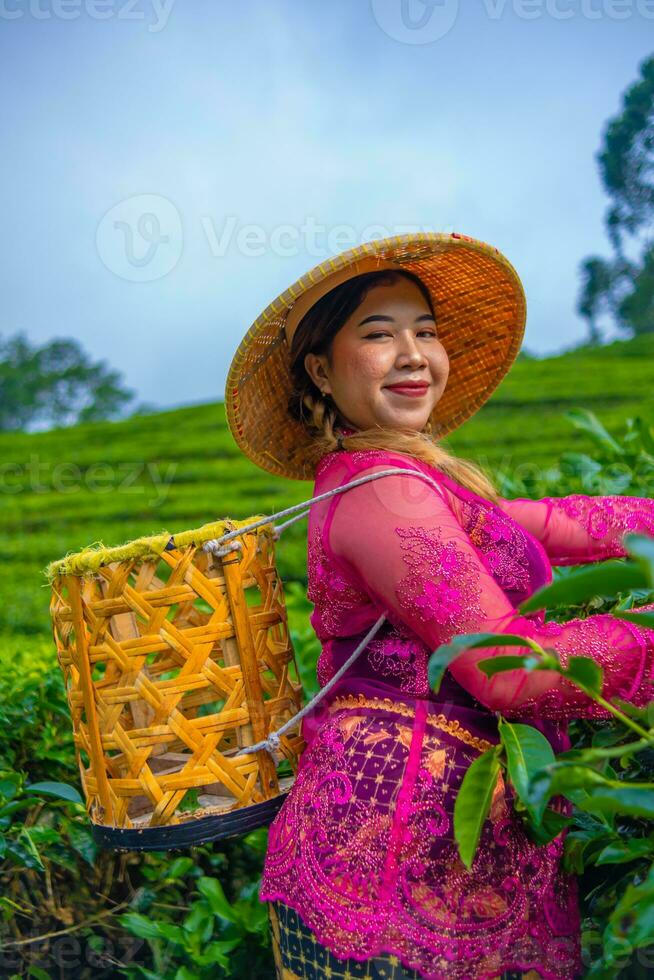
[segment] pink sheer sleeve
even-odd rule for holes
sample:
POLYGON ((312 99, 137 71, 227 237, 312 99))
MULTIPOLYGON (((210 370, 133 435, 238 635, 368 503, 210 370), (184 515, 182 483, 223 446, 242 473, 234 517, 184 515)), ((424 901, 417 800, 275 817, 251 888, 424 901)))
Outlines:
MULTIPOLYGON (((651 680, 654 645, 654 630, 638 627, 605 613, 560 624, 545 623, 518 614, 459 522, 443 488, 435 488, 418 475, 390 475, 352 488, 334 497, 330 522, 325 523, 325 545, 347 579, 367 594, 393 624, 407 625, 433 650, 457 634, 479 632, 519 633, 557 650, 564 664, 571 654, 589 655, 604 669, 604 697, 619 696, 640 705, 648 701, 652 693, 651 680)), ((483 704, 510 717, 570 718, 575 717, 606 717, 606 712, 556 672, 530 672, 518 668, 489 678, 477 667, 478 660, 500 654, 529 653, 529 647, 498 647, 464 651, 448 668, 456 681, 483 704)), ((363 463, 347 479, 358 478, 389 467, 363 463)))
POLYGON ((627 555, 622 542, 623 535, 628 532, 644 533, 654 536, 654 499, 625 496, 587 496, 574 494, 562 497, 547 497, 537 500, 518 498, 510 500, 499 499, 501 509, 520 524, 541 542, 552 564, 557 565, 579 564, 627 555))

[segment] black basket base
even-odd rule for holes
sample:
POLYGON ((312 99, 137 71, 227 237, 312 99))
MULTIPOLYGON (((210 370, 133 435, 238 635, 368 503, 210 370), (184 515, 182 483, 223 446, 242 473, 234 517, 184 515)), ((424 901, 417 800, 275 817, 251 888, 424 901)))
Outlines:
POLYGON ((168 826, 123 829, 99 824, 92 824, 92 831, 95 842, 103 848, 120 851, 155 851, 185 849, 197 845, 244 834, 270 824, 288 795, 286 791, 269 800, 226 813, 207 816, 168 826))

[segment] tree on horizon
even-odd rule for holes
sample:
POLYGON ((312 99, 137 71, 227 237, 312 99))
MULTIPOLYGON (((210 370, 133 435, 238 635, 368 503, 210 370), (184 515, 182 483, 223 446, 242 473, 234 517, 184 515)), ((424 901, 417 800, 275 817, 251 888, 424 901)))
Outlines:
POLYGON ((604 132, 602 149, 597 156, 602 183, 610 199, 605 224, 614 255, 610 260, 594 255, 583 260, 580 266, 581 288, 576 311, 587 320, 591 345, 602 342, 602 333, 598 321, 601 316, 609 316, 620 330, 631 336, 654 332, 654 54, 642 62, 639 69, 641 77, 624 92, 621 112, 609 121, 604 132), (628 246, 633 255, 626 254, 628 246))
POLYGON ((109 367, 105 361, 93 362, 75 338, 56 338, 40 346, 32 345, 22 332, 6 338, 0 335, 0 431, 28 431, 39 423, 47 427, 73 425, 85 422, 115 419, 122 416, 126 407, 136 396, 133 390, 123 387, 121 373, 109 367))

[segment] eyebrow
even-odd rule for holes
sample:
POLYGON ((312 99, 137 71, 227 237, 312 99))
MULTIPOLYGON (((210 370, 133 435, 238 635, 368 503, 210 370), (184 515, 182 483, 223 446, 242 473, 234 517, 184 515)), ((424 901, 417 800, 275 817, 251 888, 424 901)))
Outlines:
MULTIPOLYGON (((357 326, 362 326, 372 321, 382 321, 392 323, 396 322, 394 318, 388 315, 374 314, 367 317, 360 322, 357 326)), ((417 323, 427 320, 435 321, 435 317, 431 314, 423 314, 416 318, 414 322, 417 323)))

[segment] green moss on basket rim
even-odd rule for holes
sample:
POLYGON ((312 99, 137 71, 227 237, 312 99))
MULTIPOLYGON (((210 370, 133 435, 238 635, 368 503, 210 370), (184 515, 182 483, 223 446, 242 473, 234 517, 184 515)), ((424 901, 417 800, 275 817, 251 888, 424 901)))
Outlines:
MULTIPOLYGON (((42 572, 50 583, 59 577, 69 575, 81 576, 96 573, 101 566, 114 562, 141 559, 157 559, 171 541, 174 545, 177 550, 188 546, 196 546, 260 520, 265 521, 267 515, 258 515, 241 520, 223 519, 203 525, 197 528, 173 534, 166 530, 154 535, 141 537, 117 546, 106 546, 101 542, 97 542, 77 552, 71 553, 60 559, 50 562, 42 572)), ((269 521, 255 529, 257 534, 271 525, 269 521)))

